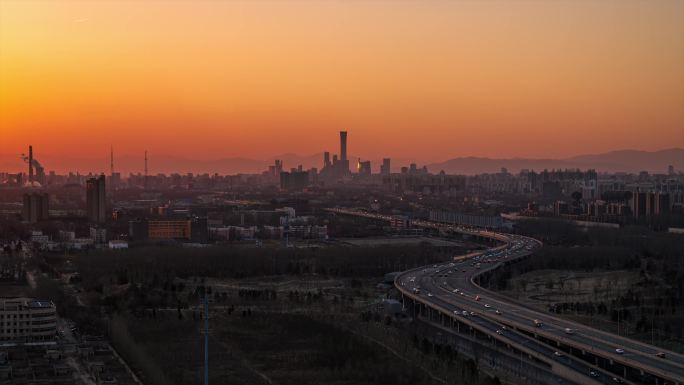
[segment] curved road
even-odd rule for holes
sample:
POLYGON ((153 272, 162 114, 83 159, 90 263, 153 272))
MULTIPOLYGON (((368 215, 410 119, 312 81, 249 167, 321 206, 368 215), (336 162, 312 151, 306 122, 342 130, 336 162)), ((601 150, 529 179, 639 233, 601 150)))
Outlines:
MULTIPOLYGON (((684 384, 684 356, 624 337, 602 331, 529 308, 483 288, 476 284, 477 276, 529 255, 542 245, 533 238, 425 221, 412 221, 413 226, 431 228, 495 240, 498 245, 483 252, 471 254, 465 259, 405 271, 396 278, 395 285, 404 297, 473 327, 499 341, 512 346, 541 361, 550 364, 556 373, 563 373, 565 378, 580 383, 615 383, 613 377, 617 379, 628 379, 627 383, 670 384, 684 384), (598 360, 603 360, 613 371, 604 370, 597 366, 598 360), (624 369, 617 371, 613 363, 621 365, 624 369)), ((389 216, 348 209, 327 209, 332 212, 386 221, 391 220, 389 216)))

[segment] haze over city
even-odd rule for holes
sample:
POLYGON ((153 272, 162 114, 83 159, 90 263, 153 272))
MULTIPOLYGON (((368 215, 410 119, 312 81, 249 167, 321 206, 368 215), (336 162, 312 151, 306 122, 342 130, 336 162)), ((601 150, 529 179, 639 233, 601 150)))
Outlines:
POLYGON ((684 1, 574 0, 522 1, 422 1, 0 0, 0 385, 308 385, 684 385, 684 1))
POLYGON ((20 154, 30 142, 46 156, 104 160, 111 144, 120 156, 140 156, 145 149, 156 155, 208 160, 237 157, 264 160, 283 153, 316 154, 334 146, 337 130, 353 130, 354 155, 364 158, 388 156, 428 163, 464 156, 554 158, 627 149, 651 151, 684 146, 684 23, 684 3, 663 1, 656 8, 647 2, 401 2, 390 5, 382 2, 92 2, 26 2, 0 1, 0 155, 20 154))

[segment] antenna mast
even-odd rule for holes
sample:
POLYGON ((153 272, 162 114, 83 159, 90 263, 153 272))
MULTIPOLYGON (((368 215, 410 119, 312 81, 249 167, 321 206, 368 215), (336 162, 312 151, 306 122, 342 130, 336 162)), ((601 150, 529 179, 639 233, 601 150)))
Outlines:
POLYGON ((144 157, 144 186, 146 190, 148 186, 148 163, 147 150, 145 150, 144 157))

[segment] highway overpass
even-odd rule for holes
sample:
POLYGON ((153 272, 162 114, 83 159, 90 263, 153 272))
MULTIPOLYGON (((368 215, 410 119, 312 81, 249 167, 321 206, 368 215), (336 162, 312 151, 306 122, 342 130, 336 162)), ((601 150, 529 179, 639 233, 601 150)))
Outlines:
MULTIPOLYGON (((395 285, 401 294, 404 305, 414 318, 430 322, 454 333, 469 333, 486 337, 483 343, 503 347, 525 360, 545 368, 569 383, 590 384, 619 382, 656 385, 671 384, 684 385, 684 356, 621 336, 599 330, 532 309, 481 287, 476 283, 481 275, 526 257, 542 246, 541 242, 528 237, 426 221, 412 221, 413 226, 432 228, 444 232, 460 233, 479 238, 494 241, 494 245, 485 251, 436 265, 422 267, 404 272, 396 278, 395 285)), ((350 209, 335 208, 327 210, 342 215, 349 215, 389 222, 391 216, 350 209)))

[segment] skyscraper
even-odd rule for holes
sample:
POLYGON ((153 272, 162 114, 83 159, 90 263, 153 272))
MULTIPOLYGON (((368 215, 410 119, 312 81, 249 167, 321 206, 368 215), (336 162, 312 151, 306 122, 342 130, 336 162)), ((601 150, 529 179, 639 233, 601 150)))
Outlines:
POLYGON ((371 174, 371 162, 369 161, 362 161, 359 159, 357 163, 357 166, 358 174, 362 176, 370 176, 371 174))
POLYGON ((320 174, 322 180, 333 181, 337 181, 351 176, 351 172, 349 168, 350 164, 349 163, 347 149, 347 131, 340 131, 340 156, 332 154, 332 163, 330 160, 330 152, 324 152, 324 166, 320 174))
POLYGON ((345 131, 340 131, 340 160, 345 161, 347 160, 347 132, 345 131))
POLYGON ((390 175, 391 173, 390 167, 391 165, 391 159, 389 158, 384 158, 382 162, 382 164, 380 168, 380 174, 383 175, 390 175))
POLYGON ((106 221, 106 203, 105 180, 105 176, 103 175, 96 178, 91 178, 86 181, 87 194, 86 198, 87 204, 87 212, 88 218, 91 222, 102 223, 106 221))

